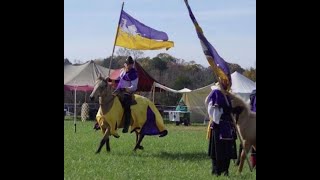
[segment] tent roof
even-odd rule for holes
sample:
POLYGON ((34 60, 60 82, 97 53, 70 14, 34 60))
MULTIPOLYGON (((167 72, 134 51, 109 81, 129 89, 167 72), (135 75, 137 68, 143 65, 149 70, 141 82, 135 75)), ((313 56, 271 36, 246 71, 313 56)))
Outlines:
MULTIPOLYGON (((67 90, 73 90, 76 88, 77 91, 92 91, 94 86, 95 81, 99 75, 100 73, 103 77, 107 77, 108 73, 109 73, 109 69, 102 66, 98 65, 93 61, 89 61, 85 63, 77 65, 67 64, 64 65, 64 89, 67 90)), ((111 70, 112 74, 113 70, 111 70)))
MULTIPOLYGON (((235 72, 231 74, 232 84, 231 88, 232 92, 237 93, 243 93, 247 94, 250 93, 255 89, 256 89, 256 83, 244 76, 236 71, 235 72)), ((209 85, 193 90, 186 88, 179 90, 175 90, 160 84, 156 83, 155 82, 155 86, 170 92, 177 93, 182 93, 195 92, 193 91, 204 93, 210 93, 211 91, 212 90, 218 88, 217 83, 213 83, 209 85)))
POLYGON ((251 93, 255 88, 256 90, 256 83, 236 71, 235 72, 231 74, 232 84, 231 88, 232 92, 237 93, 251 93))
MULTIPOLYGON (((236 71, 235 72, 231 74, 231 75, 232 82, 231 91, 235 93, 250 93, 254 90, 256 89, 256 83, 244 76, 236 71)), ((218 88, 218 83, 214 83, 209 86, 211 86, 211 90, 218 88)))
POLYGON ((177 91, 181 93, 191 92, 191 90, 187 88, 183 88, 183 89, 177 91))
POLYGON ((175 90, 171 88, 165 86, 161 84, 155 82, 154 84, 156 88, 157 87, 163 89, 163 90, 175 93, 185 93, 193 91, 187 88, 184 88, 180 90, 175 90))
MULTIPOLYGON (((217 83, 212 83, 212 84, 193 90, 192 91, 188 93, 184 93, 182 98, 188 107, 191 112, 190 117, 193 122, 197 121, 199 122, 207 118, 207 110, 204 104, 205 99, 212 90, 219 87, 215 84, 217 83)), ((249 103, 249 98, 251 93, 255 88, 256 90, 256 83, 252 81, 246 77, 237 72, 235 72, 231 74, 232 82, 231 90, 236 94, 241 97, 244 101, 249 103)))

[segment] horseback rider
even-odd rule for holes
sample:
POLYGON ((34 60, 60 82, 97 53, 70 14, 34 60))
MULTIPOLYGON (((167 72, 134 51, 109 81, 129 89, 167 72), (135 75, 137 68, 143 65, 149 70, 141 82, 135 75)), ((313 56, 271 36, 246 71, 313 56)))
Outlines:
POLYGON ((138 80, 139 80, 137 71, 134 67, 134 62, 131 56, 128 56, 124 64, 124 68, 121 69, 119 82, 117 87, 115 91, 114 90, 113 95, 118 96, 124 109, 124 126, 122 132, 127 134, 130 123, 131 111, 130 106, 136 104, 136 102, 133 98, 133 93, 137 90, 138 84, 138 80))

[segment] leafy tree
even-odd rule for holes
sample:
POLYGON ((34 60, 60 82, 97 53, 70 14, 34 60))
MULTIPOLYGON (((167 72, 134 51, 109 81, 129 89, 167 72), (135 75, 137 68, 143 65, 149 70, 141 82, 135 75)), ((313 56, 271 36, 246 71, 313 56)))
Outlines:
POLYGON ((192 83, 192 82, 189 77, 184 76, 181 76, 177 77, 177 78, 174 84, 174 89, 180 90, 178 89, 188 88, 192 83))
POLYGON ((159 79, 161 79, 162 74, 167 68, 168 70, 167 64, 168 63, 164 60, 158 57, 154 57, 156 58, 153 58, 151 62, 151 66, 155 69, 159 70, 159 79))
POLYGON ((256 82, 256 69, 252 67, 251 66, 248 70, 247 68, 243 74, 245 76, 255 82, 256 82))

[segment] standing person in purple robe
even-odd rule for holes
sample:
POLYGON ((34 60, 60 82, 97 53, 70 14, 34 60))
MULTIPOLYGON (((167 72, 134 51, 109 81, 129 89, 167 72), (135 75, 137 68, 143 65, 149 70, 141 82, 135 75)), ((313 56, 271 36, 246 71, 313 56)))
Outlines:
POLYGON ((124 127, 122 131, 123 133, 127 133, 130 125, 131 111, 130 106, 136 104, 136 101, 132 99, 133 94, 137 89, 139 80, 137 71, 134 67, 134 62, 131 56, 128 56, 124 65, 124 68, 121 69, 119 82, 117 87, 113 94, 116 95, 121 94, 120 97, 121 102, 124 109, 124 127))
POLYGON ((225 176, 229 176, 229 167, 231 159, 237 159, 236 142, 236 134, 235 129, 231 115, 232 108, 230 99, 226 93, 223 87, 219 85, 220 87, 211 91, 211 92, 206 99, 206 104, 208 107, 208 112, 210 119, 208 130, 209 144, 208 154, 212 160, 212 174, 219 177, 223 172, 225 176))

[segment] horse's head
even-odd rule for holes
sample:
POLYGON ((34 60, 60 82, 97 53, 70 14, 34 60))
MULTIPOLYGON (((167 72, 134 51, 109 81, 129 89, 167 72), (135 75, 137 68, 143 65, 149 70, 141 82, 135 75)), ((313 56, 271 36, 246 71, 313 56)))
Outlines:
POLYGON ((108 85, 108 78, 104 79, 106 78, 103 78, 100 74, 95 83, 95 84, 94 88, 92 92, 89 97, 90 97, 90 100, 94 100, 94 98, 98 97, 96 96, 101 96, 102 93, 107 89, 108 85))
MULTIPOLYGON (((232 93, 233 92, 227 92, 227 94, 229 97, 231 101, 233 115, 234 113, 237 116, 239 116, 241 113, 246 112, 245 114, 248 114, 250 111, 249 105, 242 99, 237 95, 232 93)), ((236 122, 237 120, 239 118, 236 118, 236 122)))
POLYGON ((239 106, 243 107, 247 107, 249 108, 247 103, 237 95, 231 92, 227 92, 227 94, 230 98, 231 102, 233 108, 239 106))

